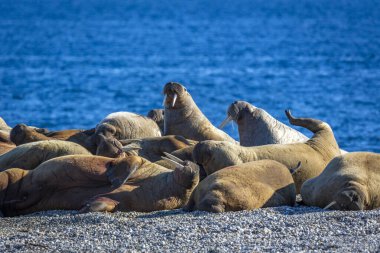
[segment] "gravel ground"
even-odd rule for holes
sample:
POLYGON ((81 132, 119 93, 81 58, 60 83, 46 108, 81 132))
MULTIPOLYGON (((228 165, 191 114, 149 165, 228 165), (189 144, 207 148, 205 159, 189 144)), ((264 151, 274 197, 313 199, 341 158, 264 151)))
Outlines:
POLYGON ((73 211, 52 211, 37 213, 26 216, 10 218, 0 218, 0 252, 34 252, 49 251, 72 252, 178 252, 192 252, 196 251, 205 252, 273 252, 306 251, 373 252, 380 251, 380 210, 356 212, 324 211, 318 208, 302 207, 278 207, 257 210, 216 214, 201 212, 188 213, 178 210, 149 213, 99 213, 79 214, 73 211))

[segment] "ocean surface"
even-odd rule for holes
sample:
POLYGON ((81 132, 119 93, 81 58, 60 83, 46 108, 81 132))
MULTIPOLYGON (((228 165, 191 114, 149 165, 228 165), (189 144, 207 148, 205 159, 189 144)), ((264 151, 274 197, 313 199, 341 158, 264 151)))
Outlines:
MULTIPOLYGON (((224 119, 228 105, 236 100, 244 100, 264 109, 282 121, 286 121, 283 109, 290 108, 295 116, 313 117, 329 122, 342 149, 350 151, 380 151, 380 1, 331 0, 311 1, 300 0, 210 1, 206 0, 178 1, 135 0, 131 1, 99 0, 59 0, 33 1, 1 0, 0 5, 0 114, 11 126, 20 123, 53 129, 78 128, 92 128, 109 113, 119 111, 131 111, 145 115, 150 109, 162 107, 162 88, 167 81, 177 81, 186 86, 200 108, 216 126, 224 119)), ((225 130, 238 139, 237 127, 230 124, 225 130)))

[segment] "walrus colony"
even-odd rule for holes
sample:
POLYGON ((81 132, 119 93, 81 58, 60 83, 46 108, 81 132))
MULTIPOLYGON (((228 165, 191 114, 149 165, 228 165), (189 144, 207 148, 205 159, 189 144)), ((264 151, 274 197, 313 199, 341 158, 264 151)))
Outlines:
POLYGON ((366 210, 380 207, 380 154, 361 152, 344 154, 339 148, 331 128, 326 122, 310 118, 298 118, 285 111, 291 125, 303 127, 311 131, 314 135, 309 139, 296 130, 276 120, 263 110, 243 101, 236 101, 229 106, 226 120, 220 125, 221 129, 230 121, 235 121, 239 127, 240 143, 221 130, 215 127, 200 110, 185 87, 179 83, 171 82, 164 86, 163 109, 153 109, 145 116, 129 112, 119 112, 108 115, 94 128, 85 130, 71 129, 56 131, 19 124, 12 128, 0 117, 0 208, 2 216, 15 216, 39 211, 61 209, 88 212, 138 211, 145 212, 183 208, 188 211, 199 210, 218 212, 249 210, 265 207, 296 204, 296 194, 300 193, 303 201, 298 204, 338 210, 366 210))

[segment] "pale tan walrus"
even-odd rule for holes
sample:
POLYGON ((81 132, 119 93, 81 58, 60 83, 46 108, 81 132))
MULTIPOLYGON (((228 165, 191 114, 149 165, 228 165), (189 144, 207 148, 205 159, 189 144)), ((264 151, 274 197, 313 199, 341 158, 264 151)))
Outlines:
POLYGON ((12 150, 16 147, 14 144, 4 143, 5 142, 0 142, 0 157, 3 153, 4 154, 12 150))
POLYGON ((365 152, 353 152, 335 158, 329 163, 324 171, 318 176, 308 180, 302 185, 301 192, 303 202, 307 205, 312 206, 316 206, 327 209, 344 210, 368 210, 375 209, 380 207, 380 154, 365 152))
POLYGON ((309 140, 303 143, 287 144, 276 144, 253 147, 244 147, 234 144, 226 142, 206 141, 199 143, 194 147, 193 154, 193 159, 197 164, 201 164, 208 175, 225 167, 241 164, 247 162, 268 159, 277 161, 288 167, 289 169, 297 167, 297 163, 301 162, 302 167, 293 174, 297 192, 298 194, 302 184, 308 179, 319 175, 330 161, 336 156, 340 154, 339 148, 332 130, 328 124, 319 120, 307 118, 294 118, 289 111, 285 112, 291 124, 304 127, 315 133, 309 140))
POLYGON ((250 210, 265 207, 272 207, 285 205, 294 206, 296 199, 296 192, 294 182, 288 168, 282 164, 272 160, 262 160, 242 164, 224 168, 208 176, 202 181, 198 185, 193 192, 188 203, 184 208, 186 210, 199 210, 213 212, 224 212, 231 211, 250 210))
POLYGON ((163 92, 165 96, 164 103, 165 110, 164 113, 164 135, 181 135, 188 139, 199 141, 208 140, 212 140, 227 141, 235 143, 237 142, 226 133, 212 125, 205 115, 201 112, 184 86, 178 83, 170 82, 164 86, 163 92))
POLYGON ((221 123, 220 128, 222 128, 231 121, 237 122, 240 141, 240 145, 245 146, 258 146, 270 144, 286 144, 304 142, 309 138, 298 131, 282 123, 274 118, 264 110, 254 106, 244 101, 236 101, 230 105, 227 111, 227 118, 221 123))
MULTIPOLYGON (((236 101, 230 105, 227 111, 227 118, 221 123, 220 128, 222 128, 231 121, 234 121, 238 126, 240 145, 245 146, 257 146, 271 144, 286 144, 304 142, 308 140, 309 138, 298 131, 288 126, 277 120, 264 110, 254 106, 244 101, 236 101)), ((341 149, 341 154, 348 153, 341 149)))
POLYGON ((0 172, 0 207, 5 216, 12 216, 31 213, 38 211, 62 209, 71 210, 79 210, 83 212, 96 211, 132 211, 147 212, 180 208, 187 202, 192 191, 198 183, 198 173, 196 165, 182 166, 173 171, 163 168, 137 156, 114 159, 97 156, 66 156, 50 160, 40 165, 34 170, 30 171, 14 168, 0 172))
POLYGON ((102 133, 106 136, 114 136, 117 140, 132 139, 144 138, 153 137, 157 137, 161 136, 161 132, 159 126, 150 118, 144 116, 129 112, 115 112, 117 113, 112 113, 107 116, 96 126, 96 134, 102 133))
POLYGON ((3 171, 9 168, 21 168, 27 170, 31 170, 35 168, 42 163, 53 158, 61 156, 77 154, 84 154, 88 155, 91 154, 88 150, 78 144, 72 142, 56 140, 48 140, 46 141, 42 141, 29 143, 21 145, 0 156, 0 171, 3 171))
POLYGON ((0 130, 7 131, 9 132, 11 129, 4 120, 4 119, 0 117, 0 130))

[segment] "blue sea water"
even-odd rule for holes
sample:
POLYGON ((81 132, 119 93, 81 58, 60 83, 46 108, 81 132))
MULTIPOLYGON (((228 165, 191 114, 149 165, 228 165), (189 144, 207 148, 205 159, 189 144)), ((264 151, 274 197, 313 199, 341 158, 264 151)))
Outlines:
MULTIPOLYGON (((224 119, 227 107, 235 100, 245 100, 266 110, 278 119, 286 121, 283 109, 291 108, 294 115, 318 118, 328 122, 332 127, 341 147, 350 151, 363 150, 380 152, 380 1, 352 0, 274 0, 226 1, 194 0, 190 1, 122 0, 55 0, 35 1, 1 0, 0 8, 0 114, 11 126, 21 123, 54 129, 94 127, 106 114, 117 111, 132 111, 145 115, 150 109, 161 107, 163 97, 161 93, 163 85, 170 80, 180 82, 186 86, 198 105, 214 124, 218 124, 224 119)), ((237 128, 231 125, 225 130, 237 139, 237 128)))

